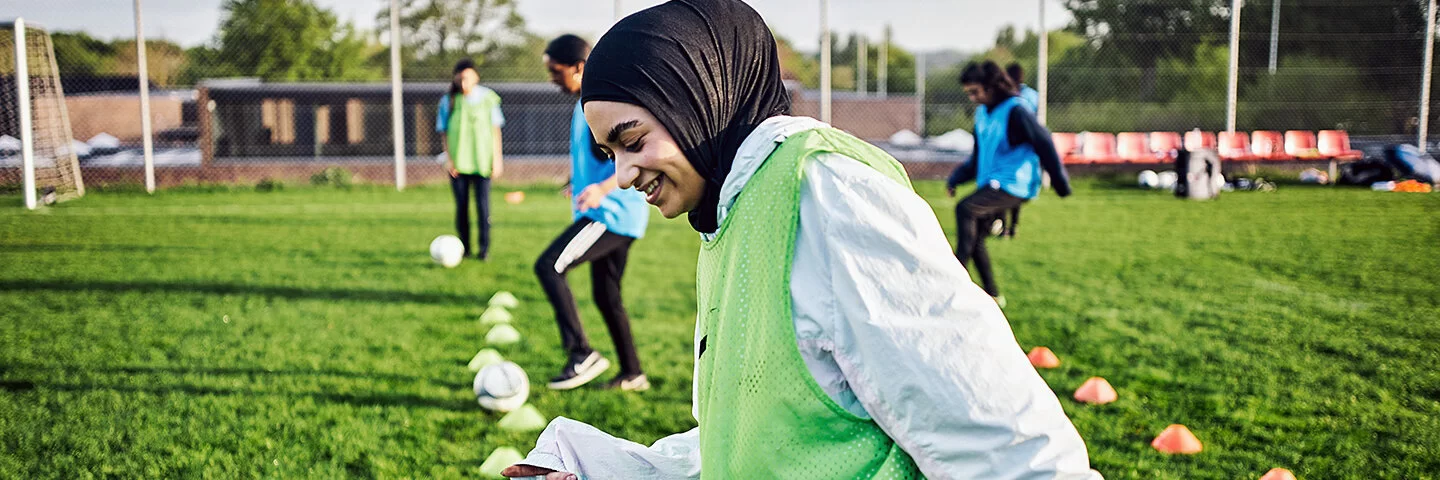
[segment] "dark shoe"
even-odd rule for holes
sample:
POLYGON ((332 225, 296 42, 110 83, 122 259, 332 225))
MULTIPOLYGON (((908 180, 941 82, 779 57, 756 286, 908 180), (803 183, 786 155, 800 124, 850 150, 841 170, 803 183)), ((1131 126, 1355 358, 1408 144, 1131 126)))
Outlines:
POLYGON ((602 388, 608 390, 637 391, 644 391, 650 389, 650 384, 647 377, 643 373, 634 375, 619 375, 605 384, 602 388))
POLYGON ((570 390, 581 386, 593 380, 610 367, 610 362, 598 353, 593 351, 587 355, 579 358, 572 357, 559 375, 550 380, 548 387, 554 390, 570 390))

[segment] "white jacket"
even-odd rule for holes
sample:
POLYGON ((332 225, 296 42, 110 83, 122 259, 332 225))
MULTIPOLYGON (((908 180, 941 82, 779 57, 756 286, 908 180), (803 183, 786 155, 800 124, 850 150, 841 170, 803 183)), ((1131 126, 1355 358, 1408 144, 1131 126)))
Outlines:
MULTIPOLYGON (((799 229, 791 283, 798 346, 808 368, 827 394, 852 413, 874 420, 909 455, 928 478, 1052 478, 1101 479, 1089 466, 1086 448, 1052 392, 1027 361, 1000 309, 956 260, 930 205, 910 190, 860 162, 838 154, 824 154, 804 166, 799 229)), ((700 457, 697 429, 665 438, 648 447, 613 437, 588 425, 561 417, 551 422, 523 464, 574 473, 583 478, 671 479, 700 477, 700 457)), ((789 135, 827 125, 804 117, 774 117, 761 124, 743 143, 720 193, 720 222, 757 168, 789 135)))

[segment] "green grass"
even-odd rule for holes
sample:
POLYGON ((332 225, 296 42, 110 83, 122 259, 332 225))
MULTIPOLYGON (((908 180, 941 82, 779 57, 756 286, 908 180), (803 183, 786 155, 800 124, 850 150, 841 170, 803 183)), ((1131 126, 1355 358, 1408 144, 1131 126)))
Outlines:
MULTIPOLYGON (((0 478, 469 477, 497 445, 529 449, 537 435, 508 433, 492 427, 498 416, 475 406, 465 365, 485 335, 475 320, 489 294, 509 289, 523 301, 515 316, 526 341, 503 352, 543 383, 562 363, 551 313, 531 272, 532 260, 568 221, 565 203, 550 186, 532 188, 524 205, 496 204, 493 260, 448 270, 431 265, 425 250, 431 238, 451 231, 447 190, 359 188, 347 191, 300 187, 271 193, 174 189, 157 194, 101 193, 37 212, 22 211, 13 195, 0 200, 0 478)), ((1021 346, 1048 345, 1062 357, 1063 367, 1042 372, 1089 445, 1093 465, 1109 478, 1256 478, 1271 467, 1287 467, 1303 478, 1424 478, 1440 470, 1440 196, 1288 186, 1273 194, 1234 193, 1210 203, 1181 202, 1157 193, 1082 183, 1076 196, 1061 201, 1048 194, 1026 209, 1018 240, 991 242, 1000 283, 1011 304, 1007 313, 1021 346), (1149 449, 1149 440, 1171 422, 1187 424, 1206 445, 1196 456, 1166 456, 1149 449), (1068 397, 1085 378, 1103 375, 1119 390, 1120 401, 1103 407, 1077 404, 1068 397)), ((549 416, 566 415, 643 443, 695 426, 689 414, 695 236, 684 222, 657 219, 632 254, 625 286, 642 359, 655 388, 645 393, 534 390, 532 403, 549 416)), ((571 275, 592 343, 613 359, 613 349, 589 297, 588 274, 571 275)), ((949 230, 952 204, 933 182, 920 184, 949 230)))

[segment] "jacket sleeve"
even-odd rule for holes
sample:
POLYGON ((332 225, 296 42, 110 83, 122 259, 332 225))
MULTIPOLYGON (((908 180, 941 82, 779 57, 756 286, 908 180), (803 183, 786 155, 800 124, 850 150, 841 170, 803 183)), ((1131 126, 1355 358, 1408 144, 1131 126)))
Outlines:
POLYGON ((1072 193, 1067 173, 1055 147, 1050 133, 1046 128, 1040 125, 1032 113, 1022 108, 1013 108, 1007 123, 1007 136, 1011 147, 1029 143, 1039 158, 1041 168, 1051 176, 1051 185, 1059 196, 1066 197, 1072 193))
POLYGON ((972 154, 967 160, 961 163, 954 168, 947 180, 946 187, 953 188, 961 184, 974 180, 977 176, 977 167, 979 152, 978 137, 975 137, 972 149, 972 154))
POLYGON ((682 433, 662 438, 649 447, 614 437, 589 425, 560 416, 552 421, 540 435, 535 447, 520 464, 576 474, 580 478, 606 479, 613 478, 652 480, 698 479, 700 474, 700 462, 698 438, 698 428, 682 433))
POLYGON ((824 239, 822 257, 826 259, 832 331, 827 331, 836 362, 868 415, 905 451, 928 478, 1048 478, 1099 479, 1089 467, 1086 447, 1051 390, 1027 360, 999 307, 972 280, 953 254, 930 205, 906 187, 847 157, 831 154, 821 158, 826 168, 811 169, 801 196, 802 210, 822 212, 800 222, 820 223, 824 239))

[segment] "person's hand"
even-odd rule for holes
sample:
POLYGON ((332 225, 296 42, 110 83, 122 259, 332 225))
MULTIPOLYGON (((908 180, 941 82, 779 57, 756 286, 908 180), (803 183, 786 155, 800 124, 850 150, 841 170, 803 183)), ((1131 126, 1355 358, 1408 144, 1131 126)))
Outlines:
POLYGON ((455 168, 453 161, 447 159, 445 162, 445 169, 451 178, 458 178, 458 172, 455 168))
POLYGON ((491 178, 498 178, 503 175, 504 170, 503 163, 499 162, 495 162, 492 168, 492 173, 491 178))
POLYGON ((575 198, 575 202, 580 212, 584 212, 599 207, 602 201, 607 194, 598 184, 592 184, 580 192, 575 198))
POLYGON ((547 480, 578 480, 577 476, 573 474, 565 472, 558 472, 553 470, 527 465, 516 464, 502 470, 501 475, 510 478, 519 477, 542 476, 547 480))
POLYGON ((954 198, 956 195, 956 188, 953 186, 948 186, 946 189, 947 193, 950 198, 954 198))

